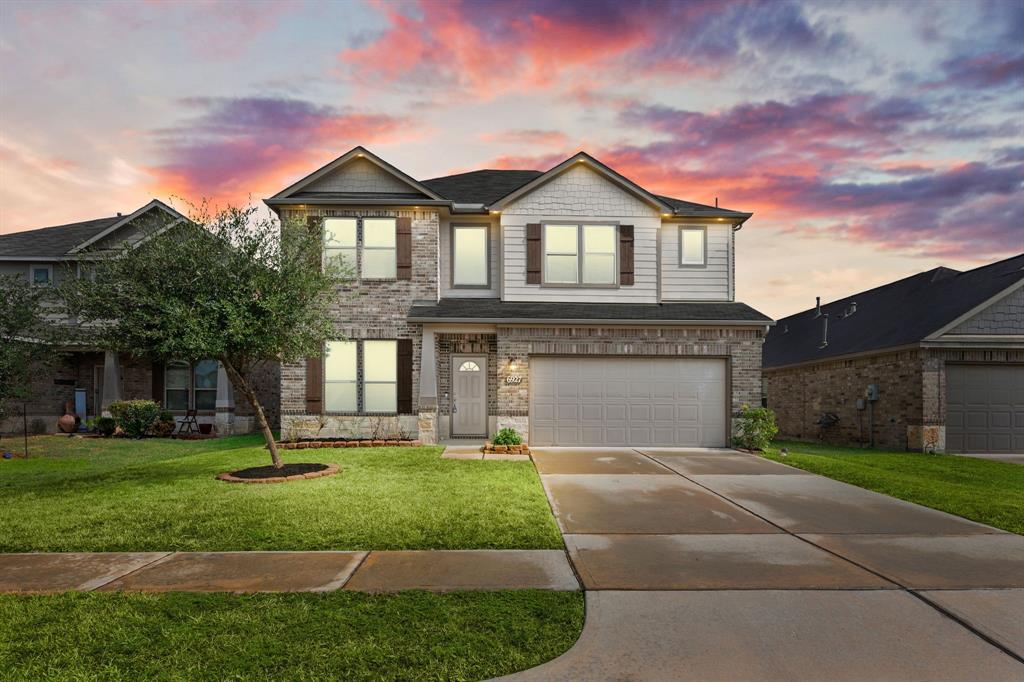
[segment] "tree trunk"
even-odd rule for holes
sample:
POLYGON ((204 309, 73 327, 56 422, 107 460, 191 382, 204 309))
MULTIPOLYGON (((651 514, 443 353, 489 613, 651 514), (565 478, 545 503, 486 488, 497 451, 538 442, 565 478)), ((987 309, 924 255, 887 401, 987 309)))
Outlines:
POLYGON ((284 465, 280 457, 272 431, 268 423, 263 409, 256 395, 255 391, 241 373, 235 369, 233 365, 222 357, 221 361, 230 378, 242 391, 245 397, 254 411, 267 445, 274 468, 282 469, 284 465))

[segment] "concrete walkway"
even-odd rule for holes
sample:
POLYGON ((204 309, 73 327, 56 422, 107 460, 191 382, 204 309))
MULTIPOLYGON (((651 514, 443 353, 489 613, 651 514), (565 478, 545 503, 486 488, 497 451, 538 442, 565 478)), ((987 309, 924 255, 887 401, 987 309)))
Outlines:
POLYGON ((572 562, 586 590, 587 617, 581 640, 568 652, 552 662, 507 678, 517 680, 830 680, 1024 680, 1024 538, 1016 535, 731 450, 611 449, 551 449, 534 449, 533 456, 567 544, 572 562))
POLYGON ((390 592, 411 589, 434 591, 516 589, 576 590, 580 588, 564 552, 557 550, 466 550, 458 551, 330 552, 260 552, 46 553, 0 554, 0 593, 47 593, 74 590, 161 592, 172 591, 216 592, 320 592, 343 589, 367 592, 390 592))

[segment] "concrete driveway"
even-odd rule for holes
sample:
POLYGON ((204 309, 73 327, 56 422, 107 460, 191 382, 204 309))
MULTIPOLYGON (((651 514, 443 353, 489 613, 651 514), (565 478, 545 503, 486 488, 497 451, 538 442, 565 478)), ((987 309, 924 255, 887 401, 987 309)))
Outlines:
POLYGON ((534 460, 565 539, 572 564, 587 592, 587 620, 580 641, 562 657, 511 679, 538 680, 1024 680, 1024 537, 1012 534, 732 450, 535 448, 534 460))

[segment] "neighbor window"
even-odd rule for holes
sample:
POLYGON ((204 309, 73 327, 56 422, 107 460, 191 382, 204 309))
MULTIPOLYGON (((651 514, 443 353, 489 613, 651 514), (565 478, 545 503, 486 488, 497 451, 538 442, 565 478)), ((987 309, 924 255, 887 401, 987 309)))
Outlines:
POLYGON ((357 220, 353 218, 325 218, 324 223, 324 255, 325 261, 354 272, 357 266, 357 220))
POLYGON ((553 284, 615 285, 616 280, 617 227, 613 225, 574 225, 548 224, 544 227, 544 283, 553 284))
POLYGON ((390 279, 395 278, 397 273, 396 250, 396 220, 392 218, 364 218, 363 223, 363 260, 361 277, 369 279, 390 279))
POLYGON ((478 226, 454 226, 452 234, 453 244, 452 252, 453 256, 453 286, 487 286, 489 282, 488 271, 488 246, 487 225, 478 226))
POLYGON ((219 368, 218 361, 211 359, 206 359, 192 364, 182 361, 170 361, 164 368, 164 409, 183 412, 190 409, 205 411, 215 411, 219 368))
POLYGON ((704 227, 682 227, 680 230, 680 265, 706 265, 706 232, 704 227))
POLYGON ((329 412, 395 413, 397 409, 397 340, 367 340, 363 341, 333 341, 326 344, 326 355, 324 365, 324 408, 329 412))
POLYGON ((31 267, 30 280, 33 285, 46 286, 52 284, 52 266, 48 265, 34 265, 31 267))
POLYGON ((325 218, 323 223, 324 253, 325 262, 334 263, 343 267, 350 273, 365 279, 393 279, 397 277, 396 218, 325 218), (360 244, 362 248, 361 265, 358 256, 360 244))

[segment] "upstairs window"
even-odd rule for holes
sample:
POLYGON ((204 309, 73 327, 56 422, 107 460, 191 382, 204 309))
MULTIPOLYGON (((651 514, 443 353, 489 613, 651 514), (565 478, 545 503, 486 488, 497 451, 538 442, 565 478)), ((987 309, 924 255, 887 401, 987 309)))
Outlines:
POLYGON ((680 227, 680 265, 687 266, 702 266, 706 265, 706 230, 702 227, 680 227))
POLYGON ((394 279, 397 275, 397 253, 396 218, 368 218, 330 217, 323 220, 324 250, 325 262, 338 264, 362 279, 394 279))
POLYGON ((458 287, 486 287, 489 283, 488 260, 488 227, 484 225, 477 226, 453 226, 452 237, 452 285, 458 287))
POLYGON ((551 284, 616 285, 617 229, 615 225, 586 224, 580 225, 545 224, 544 229, 544 283, 551 284))
POLYGON ((30 281, 33 285, 40 286, 48 286, 52 284, 53 278, 53 269, 51 265, 33 265, 30 269, 30 281))

